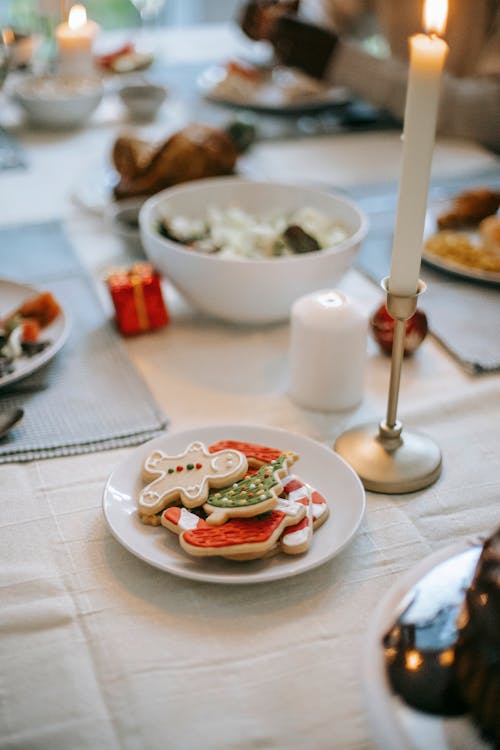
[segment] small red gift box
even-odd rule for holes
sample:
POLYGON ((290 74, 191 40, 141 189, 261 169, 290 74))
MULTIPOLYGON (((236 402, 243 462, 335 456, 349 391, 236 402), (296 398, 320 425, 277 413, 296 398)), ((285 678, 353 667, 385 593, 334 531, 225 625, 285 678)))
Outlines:
POLYGON ((122 334, 130 335, 159 328, 169 323, 169 314, 163 298, 160 282, 160 277, 151 264, 145 263, 134 264, 130 269, 113 272, 107 277, 107 283, 116 312, 117 324, 122 334))

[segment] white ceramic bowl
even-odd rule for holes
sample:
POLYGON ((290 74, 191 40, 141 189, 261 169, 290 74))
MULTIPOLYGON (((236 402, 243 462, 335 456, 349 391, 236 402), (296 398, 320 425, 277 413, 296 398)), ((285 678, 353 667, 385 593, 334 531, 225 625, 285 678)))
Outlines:
POLYGON ((151 261, 197 309, 211 316, 232 322, 250 324, 272 323, 288 319, 292 303, 301 295, 336 285, 352 264, 368 228, 368 219, 355 204, 343 197, 306 187, 267 182, 247 181, 233 176, 187 183, 161 192, 146 201, 140 212, 139 220, 143 246, 151 261), (287 214, 301 207, 312 207, 347 226, 349 237, 333 247, 300 255, 272 258, 242 260, 223 258, 190 250, 160 235, 158 229, 159 218, 165 214, 203 218, 211 205, 218 208, 237 206, 251 214, 260 216, 278 212, 287 214))
POLYGON ((62 129, 68 129, 82 126, 99 105, 103 95, 102 83, 96 78, 68 78, 60 76, 40 76, 29 78, 20 83, 13 93, 14 99, 24 110, 29 121, 33 124, 47 128, 62 129))
POLYGON ((156 115, 166 98, 167 93, 164 87, 158 85, 147 83, 133 83, 122 86, 119 90, 119 96, 132 118, 142 120, 153 119, 156 115))

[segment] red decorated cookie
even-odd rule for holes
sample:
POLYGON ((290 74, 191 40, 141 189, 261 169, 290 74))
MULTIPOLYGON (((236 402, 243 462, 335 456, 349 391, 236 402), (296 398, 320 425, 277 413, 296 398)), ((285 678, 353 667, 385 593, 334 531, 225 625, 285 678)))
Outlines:
POLYGON ((237 450, 244 454, 247 458, 250 466, 259 466, 271 463, 271 461, 278 459, 282 454, 282 450, 260 445, 242 441, 230 440, 223 440, 209 446, 209 451, 212 452, 217 450, 230 449, 237 450))
POLYGON ((286 527, 297 520, 282 511, 274 510, 261 517, 233 519, 220 526, 212 527, 205 526, 182 532, 180 536, 180 543, 184 550, 193 556, 217 556, 244 555, 251 554, 257 556, 264 556, 275 544, 286 527))

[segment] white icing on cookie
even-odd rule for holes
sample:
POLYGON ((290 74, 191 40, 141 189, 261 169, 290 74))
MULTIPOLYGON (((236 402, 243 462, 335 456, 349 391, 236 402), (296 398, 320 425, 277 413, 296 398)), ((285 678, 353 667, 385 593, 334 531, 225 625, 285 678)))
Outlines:
POLYGON ((197 441, 190 444, 183 453, 171 456, 159 451, 154 451, 145 461, 143 471, 144 477, 149 483, 140 494, 138 504, 141 511, 146 514, 153 514, 162 510, 168 505, 180 499, 186 507, 199 507, 207 499, 210 487, 220 488, 225 487, 242 478, 247 471, 248 463, 244 454, 233 449, 226 449, 210 453, 203 443, 197 441))

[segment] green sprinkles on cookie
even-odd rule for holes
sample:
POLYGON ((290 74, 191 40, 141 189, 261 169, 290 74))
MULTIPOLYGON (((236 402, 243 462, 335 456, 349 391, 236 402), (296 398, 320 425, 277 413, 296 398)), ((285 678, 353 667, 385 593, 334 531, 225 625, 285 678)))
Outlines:
POLYGON ((269 464, 261 467, 256 474, 249 476, 230 486, 221 490, 211 490, 206 502, 210 507, 225 508, 242 507, 255 505, 274 497, 272 489, 280 484, 274 473, 283 468, 287 456, 284 454, 269 464))

